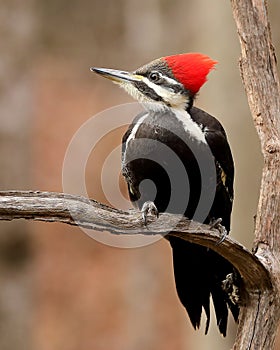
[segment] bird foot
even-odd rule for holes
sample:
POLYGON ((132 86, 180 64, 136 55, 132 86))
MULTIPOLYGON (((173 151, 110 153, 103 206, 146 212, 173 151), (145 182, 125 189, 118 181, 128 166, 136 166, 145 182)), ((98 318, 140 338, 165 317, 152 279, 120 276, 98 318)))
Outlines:
POLYGON ((229 298, 234 305, 239 305, 240 303, 240 292, 238 286, 237 279, 233 272, 227 275, 226 276, 225 280, 222 281, 222 287, 223 289, 227 294, 229 298))
POLYGON ((142 216, 144 223, 145 226, 147 226, 147 219, 148 215, 152 215, 157 217, 157 218, 159 217, 159 213, 157 208, 154 203, 155 202, 150 201, 146 201, 143 205, 141 210, 142 216))
POLYGON ((210 229, 217 229, 220 233, 221 237, 219 241, 215 244, 217 245, 220 245, 225 239, 228 234, 227 230, 226 229, 222 224, 221 226, 222 218, 217 218, 219 219, 214 219, 210 224, 210 229))

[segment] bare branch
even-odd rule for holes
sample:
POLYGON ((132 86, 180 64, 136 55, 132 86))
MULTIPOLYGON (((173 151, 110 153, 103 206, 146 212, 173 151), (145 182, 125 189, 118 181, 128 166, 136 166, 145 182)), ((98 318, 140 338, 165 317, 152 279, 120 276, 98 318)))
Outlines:
POLYGON ((228 236, 222 244, 217 245, 220 235, 217 230, 210 229, 209 225, 205 225, 188 220, 177 215, 167 214, 163 214, 164 220, 157 220, 153 221, 146 227, 144 226, 139 211, 131 210, 129 212, 118 210, 83 197, 60 193, 56 193, 33 191, 8 191, 4 192, 0 192, 0 220, 10 220, 17 219, 38 220, 50 222, 58 222, 75 225, 100 231, 108 231, 114 234, 126 234, 131 235, 135 234, 152 235, 158 234, 163 235, 167 234, 180 237, 190 242, 209 247, 223 256, 233 264, 239 271, 244 280, 245 285, 247 292, 259 290, 266 290, 270 288, 270 283, 267 272, 257 258, 244 247, 228 236))

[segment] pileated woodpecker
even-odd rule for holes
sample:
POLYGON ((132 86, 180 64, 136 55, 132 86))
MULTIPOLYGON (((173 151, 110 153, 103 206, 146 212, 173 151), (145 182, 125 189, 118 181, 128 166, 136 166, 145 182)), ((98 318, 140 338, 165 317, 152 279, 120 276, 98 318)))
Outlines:
MULTIPOLYGON (((168 212, 181 214, 190 219, 210 224, 222 220, 223 226, 229 233, 233 196, 234 164, 225 131, 217 119, 200 109, 193 106, 193 102, 200 88, 206 81, 207 75, 217 62, 204 55, 197 53, 189 53, 159 58, 131 73, 117 70, 92 67, 92 71, 112 80, 118 84, 140 102, 144 103, 146 110, 135 118, 123 138, 122 171, 127 183, 130 198, 142 211, 145 222, 148 213, 168 212)), ((228 308, 237 322, 239 307, 224 288, 227 275, 237 273, 230 263, 212 250, 174 237, 167 237, 173 249, 173 262, 176 287, 179 298, 186 309, 194 329, 199 328, 203 308, 207 317, 205 334, 208 330, 210 317, 209 303, 211 294, 216 315, 217 325, 221 333, 226 336, 228 308)))

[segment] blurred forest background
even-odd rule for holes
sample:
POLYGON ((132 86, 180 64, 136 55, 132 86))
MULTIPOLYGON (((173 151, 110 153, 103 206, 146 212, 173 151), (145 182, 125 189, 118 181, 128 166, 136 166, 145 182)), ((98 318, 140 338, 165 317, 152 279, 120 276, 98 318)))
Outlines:
MULTIPOLYGON (((109 107, 133 100, 113 84, 90 73, 89 66, 96 66, 132 70, 157 57, 178 53, 197 51, 205 53, 220 62, 201 92, 196 105, 219 118, 227 131, 236 164, 235 199, 231 235, 250 248, 253 240, 254 218, 258 198, 262 163, 259 144, 252 122, 239 74, 238 63, 240 49, 229 1, 209 0, 102 0, 47 0, 2 0, 0 7, 0 164, 1 168, 0 179, 1 189, 27 189, 53 191, 62 191, 62 165, 66 149, 73 135, 89 117, 109 107)), ((134 249, 119 249, 101 244, 85 235, 79 228, 62 225, 19 221, 1 224, 0 251, 0 350, 108 350, 148 350, 231 349, 236 328, 232 320, 227 339, 222 339, 213 322, 208 337, 204 336, 204 318, 201 331, 194 332, 176 295, 172 269, 171 252, 168 244, 163 240, 146 247, 134 249)), ((87 167, 87 186, 90 197, 106 203, 99 180, 102 163, 111 148, 119 145, 123 129, 106 139, 106 143, 89 160, 87 167)), ((280 1, 270 1, 269 7, 274 43, 280 58, 280 1)), ((111 167, 120 167, 118 158, 111 167)))

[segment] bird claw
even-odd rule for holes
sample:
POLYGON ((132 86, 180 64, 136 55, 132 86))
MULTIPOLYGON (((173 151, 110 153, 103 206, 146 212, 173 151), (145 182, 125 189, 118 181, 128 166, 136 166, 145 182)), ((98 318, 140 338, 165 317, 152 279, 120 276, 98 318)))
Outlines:
POLYGON ((221 226, 222 218, 218 218, 218 219, 213 220, 210 225, 210 229, 217 229, 220 233, 221 237, 219 241, 215 244, 217 245, 220 245, 225 239, 228 234, 227 230, 226 229, 222 224, 221 226))
POLYGON ((157 217, 157 218, 159 217, 159 213, 157 208, 154 203, 155 202, 150 201, 146 201, 143 205, 141 210, 142 216, 144 223, 145 226, 147 226, 147 219, 148 215, 153 215, 157 217))
POLYGON ((225 280, 222 281, 222 287, 224 291, 228 294, 229 298, 234 305, 239 305, 240 303, 240 293, 238 285, 238 281, 236 276, 235 273, 231 273, 226 275, 225 280))

